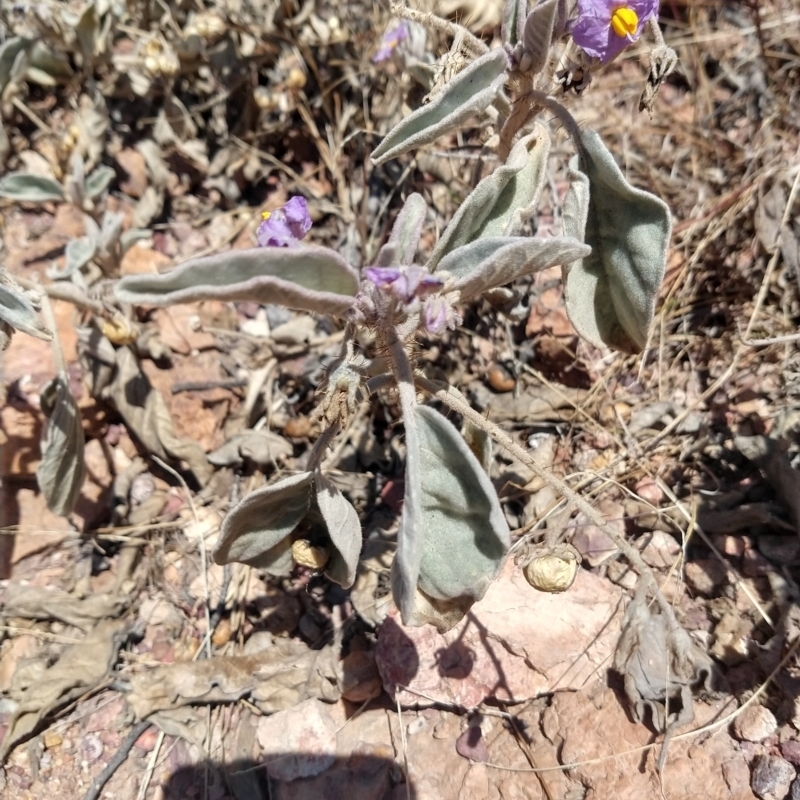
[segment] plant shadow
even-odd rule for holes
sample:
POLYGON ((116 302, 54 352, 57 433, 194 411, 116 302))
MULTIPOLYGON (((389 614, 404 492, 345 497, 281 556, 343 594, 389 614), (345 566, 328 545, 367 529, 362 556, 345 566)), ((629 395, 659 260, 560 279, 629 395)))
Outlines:
POLYGON ((177 769, 161 787, 163 800, 288 800, 395 800, 416 799, 418 795, 412 783, 407 783, 400 763, 392 759, 354 752, 345 757, 315 753, 288 752, 268 758, 268 762, 261 762, 251 759, 242 759, 224 763, 208 760, 177 769), (331 764, 317 775, 286 780, 288 776, 303 772, 305 767, 323 767, 327 760, 331 764))

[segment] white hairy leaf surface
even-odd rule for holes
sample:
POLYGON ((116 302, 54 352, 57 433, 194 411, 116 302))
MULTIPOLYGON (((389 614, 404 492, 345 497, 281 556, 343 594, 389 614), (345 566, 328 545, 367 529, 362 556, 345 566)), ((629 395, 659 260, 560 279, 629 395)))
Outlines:
POLYGON ((164 306, 210 299, 229 301, 248 301, 277 304, 293 309, 342 316, 350 309, 359 285, 358 274, 337 253, 324 247, 310 245, 290 248, 268 247, 232 251, 190 261, 165 274, 127 276, 116 285, 115 294, 120 301, 140 305, 164 306))
POLYGON ((572 183, 565 200, 563 214, 565 232, 592 247, 592 253, 564 266, 563 277, 568 315, 579 334, 597 346, 606 346, 630 353, 638 353, 645 347, 658 293, 664 276, 671 230, 671 218, 668 206, 660 199, 629 184, 597 133, 586 129, 581 134, 584 154, 571 165, 572 183))
POLYGON ((517 236, 522 233, 525 222, 536 209, 546 175, 547 158, 550 148, 550 137, 541 125, 536 125, 534 132, 524 137, 514 145, 506 162, 481 181, 460 206, 435 248, 426 266, 431 272, 440 267, 441 260, 458 248, 480 239, 507 236, 517 236))
POLYGON ((309 471, 289 477, 251 493, 244 498, 228 513, 221 526, 220 538, 213 555, 216 564, 239 562, 263 569, 274 575, 288 575, 293 566, 291 550, 291 534, 307 514, 311 505, 313 474, 309 471))
POLYGON ((467 119, 486 110, 496 98, 506 80, 507 56, 501 48, 486 53, 474 61, 449 82, 428 104, 423 106, 404 119, 391 130, 372 154, 371 159, 376 166, 416 148, 434 141, 439 137, 460 127, 467 119))

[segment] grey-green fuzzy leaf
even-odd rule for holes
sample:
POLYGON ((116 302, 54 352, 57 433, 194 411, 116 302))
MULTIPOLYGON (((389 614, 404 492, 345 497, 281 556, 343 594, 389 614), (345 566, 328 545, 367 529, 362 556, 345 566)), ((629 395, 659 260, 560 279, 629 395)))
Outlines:
POLYGON ((64 199, 64 193, 60 184, 51 178, 22 172, 13 172, 0 179, 0 196, 20 202, 35 202, 60 201, 64 199))
POLYGON ((32 45, 33 40, 20 37, 11 37, 4 42, 0 47, 0 95, 4 91, 11 77, 12 70, 19 53, 32 45))
POLYGON ((546 238, 517 236, 479 239, 453 251, 441 261, 438 268, 440 272, 447 272, 456 278, 455 289, 460 292, 460 300, 465 301, 490 289, 510 283, 520 277, 557 265, 562 265, 588 255, 592 249, 578 240, 567 236, 546 238))
MULTIPOLYGON (((422 196, 417 193, 412 193, 407 199, 394 224, 388 244, 394 247, 398 264, 409 265, 413 263, 427 212, 427 204, 422 196)), ((382 266, 390 266, 394 264, 378 264, 382 266)))
POLYGON ((160 275, 140 275, 124 277, 116 286, 115 293, 120 301, 133 304, 161 306, 210 299, 229 301, 250 301, 278 304, 294 309, 342 316, 350 309, 359 285, 358 275, 337 253, 322 247, 311 245, 291 248, 269 247, 232 251, 188 262, 170 272, 160 275))
POLYGON ((291 550, 291 534, 310 510, 313 476, 312 472, 305 472, 287 478, 249 494, 230 511, 222 523, 219 541, 213 553, 214 563, 221 564, 239 562, 263 569, 274 575, 288 575, 293 566, 291 550))
POLYGON ((391 130, 372 154, 373 163, 379 165, 410 150, 432 142, 440 136, 459 127, 469 118, 484 111, 496 98, 506 79, 507 56, 502 48, 482 55, 450 81, 431 102, 412 113, 391 130))
POLYGON ((38 484, 44 495, 48 507, 54 514, 67 515, 72 511, 81 489, 85 473, 84 458, 84 437, 79 410, 69 388, 66 376, 58 376, 48 384, 41 396, 41 409, 48 419, 42 443, 42 460, 36 472, 38 484))
POLYGON ((41 323, 31 302, 20 292, 9 286, 0 284, 0 321, 17 330, 46 341, 52 340, 52 333, 41 323))
POLYGON ((523 138, 514 145, 506 162, 481 181, 460 206, 435 248, 426 266, 431 271, 437 269, 442 259, 455 249, 481 238, 519 235, 522 231, 527 218, 535 211, 546 175, 546 165, 550 147, 550 137, 542 126, 537 125, 534 132, 523 138))
POLYGON ((326 576, 345 588, 351 587, 355 580, 362 543, 362 531, 356 510, 335 486, 318 471, 315 475, 316 499, 332 545, 330 561, 325 572, 326 576))
POLYGON ((522 40, 525 52, 531 60, 528 69, 529 74, 537 75, 547 63, 553 36, 559 0, 546 0, 537 4, 525 20, 522 40))
MULTIPOLYGON (((450 627, 457 619, 453 609, 460 609, 461 615, 477 600, 482 597, 501 568, 510 543, 509 531, 492 484, 475 456, 454 427, 446 418, 430 407, 416 406, 414 420, 405 420, 406 426, 415 425, 419 440, 419 452, 410 458, 407 469, 418 469, 420 501, 414 510, 414 519, 404 519, 401 527, 404 533, 413 527, 418 552, 419 564, 417 586, 429 599, 447 604, 449 611, 446 623, 450 627)), ((418 624, 421 620, 415 615, 405 623, 418 624)), ((425 621, 431 621, 429 608, 424 615, 425 621)))
POLYGON ((658 198, 629 184, 597 133, 586 129, 582 134, 582 149, 580 157, 573 160, 571 172, 572 182, 565 201, 563 215, 565 232, 591 246, 591 254, 563 267, 563 277, 568 315, 579 334, 597 346, 608 346, 629 353, 638 353, 645 347, 658 293, 664 276, 671 231, 671 218, 668 206, 658 198))
POLYGON ((115 170, 107 165, 100 165, 86 178, 84 186, 86 195, 91 199, 95 199, 108 188, 116 176, 115 170))

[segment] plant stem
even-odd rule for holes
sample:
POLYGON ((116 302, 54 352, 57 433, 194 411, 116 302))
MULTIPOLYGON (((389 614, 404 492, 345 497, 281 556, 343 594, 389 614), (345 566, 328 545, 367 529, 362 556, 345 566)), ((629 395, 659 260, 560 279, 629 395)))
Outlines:
POLYGON ((42 292, 41 299, 42 314, 46 325, 53 333, 52 348, 56 371, 58 375, 67 376, 67 370, 59 335, 53 310, 48 295, 42 292))
POLYGON ((642 558, 640 553, 606 522, 602 515, 598 512, 585 500, 562 481, 555 477, 500 428, 472 409, 457 390, 450 386, 444 389, 440 388, 441 384, 422 378, 417 378, 419 386, 484 431, 555 490, 561 494, 567 502, 585 514, 587 518, 610 538, 643 578, 647 580, 670 630, 674 632, 680 629, 671 606, 661 592, 654 575, 642 558))
POLYGON ((421 554, 418 544, 420 535, 415 522, 419 519, 422 489, 419 462, 420 444, 415 418, 417 403, 413 372, 405 347, 396 329, 391 329, 387 342, 394 376, 397 384, 406 440, 406 458, 404 499, 401 521, 397 539, 397 551, 393 567, 393 593, 405 624, 413 624, 416 585, 419 574, 421 554))

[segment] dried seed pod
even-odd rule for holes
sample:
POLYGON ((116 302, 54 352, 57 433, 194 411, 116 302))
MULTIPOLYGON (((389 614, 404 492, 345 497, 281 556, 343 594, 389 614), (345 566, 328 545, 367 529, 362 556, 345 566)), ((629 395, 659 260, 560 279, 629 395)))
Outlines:
POLYGON ((525 566, 523 571, 526 579, 531 586, 539 591, 551 593, 558 593, 566 591, 573 583, 577 574, 578 560, 570 548, 564 547, 553 550, 542 550, 532 558, 525 566))
POLYGON ((304 566, 316 570, 320 570, 324 569, 330 559, 330 550, 326 547, 320 547, 312 545, 308 540, 302 539, 294 541, 291 548, 292 552, 292 556, 296 564, 300 566, 304 566))

